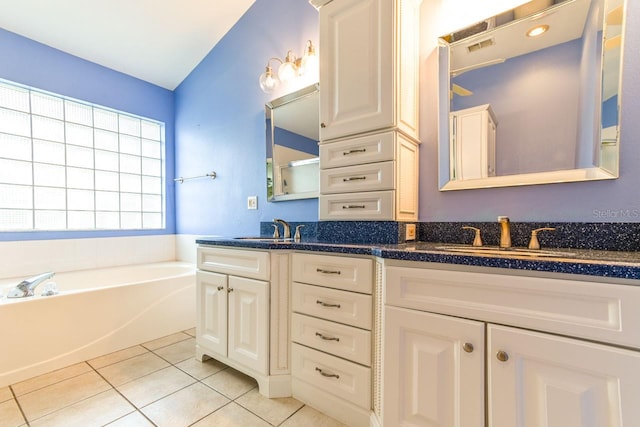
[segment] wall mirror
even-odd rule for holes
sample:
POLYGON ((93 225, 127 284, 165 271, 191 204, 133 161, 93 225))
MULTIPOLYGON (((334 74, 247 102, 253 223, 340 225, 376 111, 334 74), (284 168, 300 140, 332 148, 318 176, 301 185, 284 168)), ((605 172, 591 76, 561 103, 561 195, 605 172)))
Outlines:
POLYGON ((315 84, 273 100, 265 105, 266 137, 267 189, 267 197, 269 201, 280 201, 311 198, 318 197, 319 189, 319 84, 315 84))
POLYGON ((464 29, 446 34, 439 39, 438 64, 439 91, 438 95, 439 185, 440 191, 618 178, 619 158, 619 100, 622 43, 625 0, 535 0, 464 29), (541 34, 537 36, 530 34, 536 27, 541 34))

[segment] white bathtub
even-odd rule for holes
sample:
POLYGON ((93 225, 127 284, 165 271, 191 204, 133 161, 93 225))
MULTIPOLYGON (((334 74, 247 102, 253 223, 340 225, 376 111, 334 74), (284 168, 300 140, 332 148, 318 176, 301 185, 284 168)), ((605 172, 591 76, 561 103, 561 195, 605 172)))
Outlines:
POLYGON ((37 289, 35 297, 12 299, 6 298, 7 286, 12 283, 18 283, 22 278, 0 280, 0 287, 4 296, 0 300, 0 387, 15 383, 31 377, 193 327, 195 323, 195 265, 176 261, 160 263, 58 273, 51 280, 57 283, 61 294, 47 297, 38 296, 44 283, 37 289))

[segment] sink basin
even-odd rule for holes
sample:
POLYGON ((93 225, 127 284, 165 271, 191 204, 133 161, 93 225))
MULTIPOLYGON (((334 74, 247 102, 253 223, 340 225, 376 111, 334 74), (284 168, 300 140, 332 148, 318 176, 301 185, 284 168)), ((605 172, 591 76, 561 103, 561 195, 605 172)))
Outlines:
POLYGON ((503 248, 487 246, 478 247, 468 246, 438 246, 434 249, 450 252, 456 252, 470 254, 498 255, 503 256, 526 257, 573 257, 577 254, 570 252, 559 251, 551 250, 538 250, 523 248, 503 248))

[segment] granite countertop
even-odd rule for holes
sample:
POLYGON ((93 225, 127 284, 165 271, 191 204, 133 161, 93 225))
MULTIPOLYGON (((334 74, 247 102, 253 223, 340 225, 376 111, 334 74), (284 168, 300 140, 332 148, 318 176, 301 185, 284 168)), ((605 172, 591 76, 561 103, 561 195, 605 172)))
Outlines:
POLYGON ((455 246, 460 247, 465 245, 460 245, 426 242, 414 242, 394 245, 384 244, 338 244, 307 240, 302 242, 261 240, 212 237, 203 237, 196 240, 197 244, 272 250, 294 250, 351 254, 371 255, 387 259, 488 267, 503 268, 532 271, 561 273, 640 280, 640 252, 632 252, 553 248, 549 250, 551 256, 535 257, 520 254, 516 251, 508 251, 497 253, 468 253, 448 251, 438 248, 455 246))

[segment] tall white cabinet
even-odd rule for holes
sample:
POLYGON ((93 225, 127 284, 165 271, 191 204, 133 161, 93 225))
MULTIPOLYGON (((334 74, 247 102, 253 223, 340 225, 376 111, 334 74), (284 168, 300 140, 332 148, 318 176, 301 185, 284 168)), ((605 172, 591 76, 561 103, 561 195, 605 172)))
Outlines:
POLYGON ((333 0, 329 2, 311 0, 312 4, 320 6, 320 123, 320 160, 321 176, 319 210, 319 220, 382 220, 417 221, 418 197, 418 145, 419 21, 421 0, 333 0), (390 146, 391 156, 381 157, 371 156, 369 144, 379 139, 390 146), (346 162, 339 168, 326 156, 331 150, 341 152, 346 162), (323 145, 332 145, 330 149, 323 149, 323 145))

